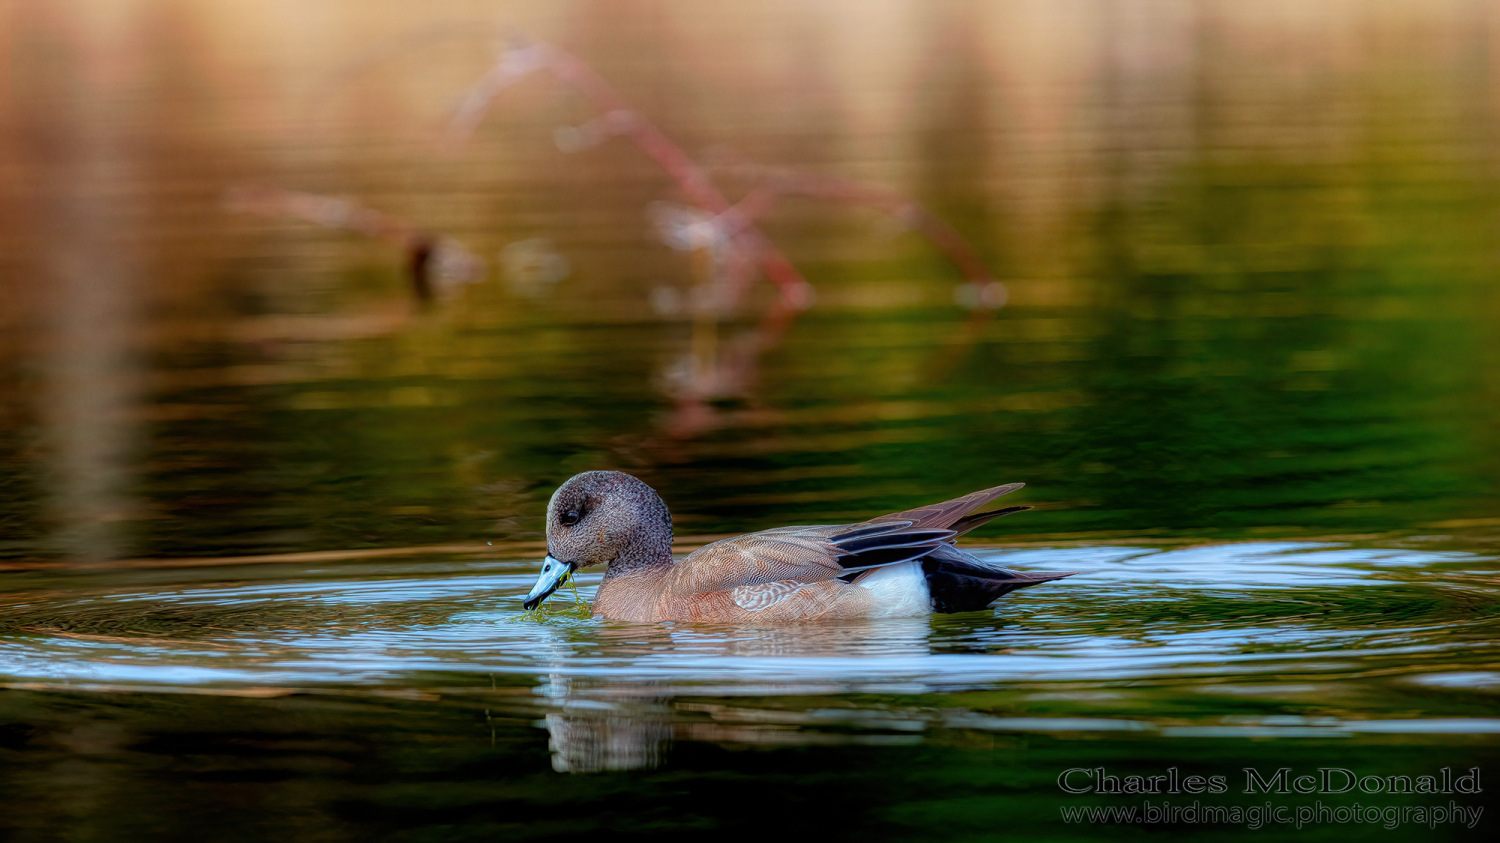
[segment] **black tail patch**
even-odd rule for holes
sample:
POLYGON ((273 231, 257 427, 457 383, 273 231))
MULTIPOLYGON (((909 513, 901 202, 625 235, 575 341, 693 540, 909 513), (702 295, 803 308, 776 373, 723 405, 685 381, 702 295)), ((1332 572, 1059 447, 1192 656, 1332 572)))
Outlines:
POLYGON ((921 560, 934 612, 953 613, 983 610, 1011 591, 1070 576, 1077 572, 1057 573, 1025 573, 987 564, 975 557, 951 545, 946 545, 935 550, 921 560))

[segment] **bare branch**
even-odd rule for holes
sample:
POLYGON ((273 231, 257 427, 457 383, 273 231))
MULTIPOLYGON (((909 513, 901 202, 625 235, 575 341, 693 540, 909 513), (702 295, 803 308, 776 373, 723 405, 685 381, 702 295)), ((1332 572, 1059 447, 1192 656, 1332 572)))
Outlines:
MULTIPOLYGON (((535 70, 546 67, 557 79, 585 96, 604 116, 595 126, 605 126, 611 133, 628 137, 673 180, 689 202, 714 215, 723 215, 733 206, 694 161, 651 122, 637 113, 597 72, 573 55, 552 45, 536 43, 510 49, 501 55, 494 66, 468 92, 450 124, 450 140, 467 138, 484 117, 495 97, 513 82, 535 70)), ((752 223, 737 227, 732 236, 733 245, 751 258, 763 274, 779 288, 784 302, 799 309, 811 302, 810 287, 804 278, 752 223)))
POLYGON ((915 230, 946 256, 974 288, 975 307, 996 307, 997 281, 969 242, 953 228, 921 204, 899 192, 882 185, 768 167, 741 161, 729 165, 732 172, 755 183, 755 187, 723 216, 726 225, 748 225, 765 215, 784 197, 799 196, 870 207, 891 215, 904 225, 915 230))

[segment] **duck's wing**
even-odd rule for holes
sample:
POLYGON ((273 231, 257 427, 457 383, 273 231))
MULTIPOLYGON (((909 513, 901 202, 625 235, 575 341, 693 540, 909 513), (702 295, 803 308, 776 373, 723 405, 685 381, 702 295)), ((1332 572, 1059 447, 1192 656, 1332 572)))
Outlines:
POLYGON ((821 582, 870 569, 920 558, 954 536, 953 530, 924 528, 906 520, 839 526, 788 527, 757 532, 715 542, 697 550, 675 566, 671 591, 680 595, 698 594, 772 583, 807 584, 821 582))
POLYGON ((974 510, 1025 485, 1021 483, 1013 483, 975 492, 953 500, 878 517, 856 525, 788 527, 752 533, 712 543, 694 552, 675 567, 671 591, 683 596, 772 583, 806 584, 825 581, 877 568, 922 558, 941 545, 990 520, 1026 507, 1013 507, 967 515, 974 510))

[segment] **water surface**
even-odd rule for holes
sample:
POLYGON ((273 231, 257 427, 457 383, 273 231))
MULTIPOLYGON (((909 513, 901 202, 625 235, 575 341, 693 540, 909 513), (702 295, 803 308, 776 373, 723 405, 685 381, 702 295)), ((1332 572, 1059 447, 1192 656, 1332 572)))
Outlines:
MULTIPOLYGON (((3 610, 0 671, 11 691, 3 696, 20 792, 42 793, 101 763, 136 772, 110 789, 116 800, 163 778, 200 781, 200 788, 156 798, 189 815, 206 810, 218 787, 297 803, 330 828, 362 828, 375 819, 343 815, 405 781, 410 794, 382 808, 386 822, 425 824, 452 810, 465 837, 509 830, 538 836, 635 825, 673 836, 718 820, 736 792, 782 781, 848 780, 878 791, 853 826, 921 840, 933 824, 983 834, 986 822, 1056 834, 1065 806, 1136 803, 1140 797, 1069 796, 1055 782, 1066 769, 1105 767, 1116 775, 1159 775, 1169 768, 1233 778, 1236 790, 1214 804, 1257 804, 1239 791, 1243 768, 1357 768, 1359 775, 1434 775, 1442 765, 1485 765, 1496 758, 1500 680, 1494 649, 1500 618, 1495 557, 1424 541, 1390 547, 1288 540, 1158 547, 1096 544, 980 550, 1007 565, 1076 568, 1078 578, 1009 597, 995 613, 757 628, 608 623, 564 612, 524 613, 518 604, 534 577, 536 560, 425 554, 406 558, 135 569, 104 586, 97 575, 36 570, 3 610), (665 810, 662 793, 682 794, 683 774, 694 777, 692 811, 665 810), (909 764, 931 772, 869 782, 872 767, 909 764), (934 784, 959 778, 969 794, 934 784), (587 776, 539 783, 545 774, 587 776), (526 822, 508 816, 519 800, 526 822)), ((18 813, 20 827, 59 817, 50 801, 18 813)), ((287 819, 256 814, 242 819, 250 837, 287 819)), ((1423 805, 1434 797, 1382 795, 1380 805, 1423 805)), ((1459 825, 1419 829, 1443 838, 1478 833, 1459 825)), ((599 576, 586 575, 578 596, 589 599, 599 576)), ((1260 832, 1296 836, 1296 828, 1269 826, 1260 832)), ((1274 797, 1293 808, 1313 801, 1274 797)))

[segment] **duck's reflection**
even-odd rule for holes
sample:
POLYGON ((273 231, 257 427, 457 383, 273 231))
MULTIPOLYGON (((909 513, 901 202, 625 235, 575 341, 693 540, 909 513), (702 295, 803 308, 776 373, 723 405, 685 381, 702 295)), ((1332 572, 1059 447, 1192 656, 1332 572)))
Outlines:
POLYGON ((549 714, 546 718, 553 769, 559 772, 592 772, 654 768, 660 765, 666 748, 672 737, 672 726, 667 718, 607 715, 599 717, 570 714, 549 714))
POLYGON ((703 741, 721 744, 795 744, 823 742, 829 735, 808 729, 815 721, 795 711, 776 712, 704 702, 703 697, 841 693, 893 678, 884 676, 882 666, 930 655, 931 626, 925 617, 874 621, 801 625, 768 629, 729 627, 617 626, 600 630, 606 653, 631 657, 639 664, 649 661, 654 672, 666 672, 666 678, 645 680, 572 675, 561 663, 536 692, 547 699, 548 713, 543 718, 555 771, 581 773, 651 768, 664 764, 673 740, 703 741), (714 683, 703 671, 705 658, 736 678, 732 686, 714 683), (673 680, 674 664, 692 681, 673 680), (841 669, 829 671, 832 659, 842 663, 841 669))
POLYGON ((853 659, 922 656, 930 654, 931 620, 927 617, 903 617, 887 619, 805 624, 761 629, 684 629, 674 636, 675 643, 684 648, 692 647, 699 655, 706 649, 717 649, 724 656, 743 658, 785 657, 791 659, 849 658, 853 659))
POLYGON ((636 683, 581 686, 566 676, 553 674, 542 691, 559 709, 545 716, 553 769, 559 772, 585 773, 654 768, 660 765, 673 736, 673 712, 665 685, 660 683, 636 683))

